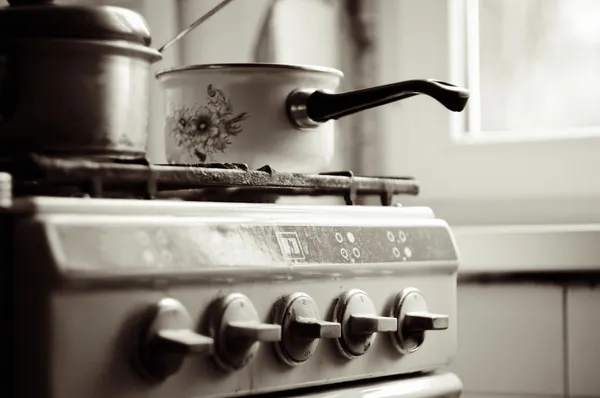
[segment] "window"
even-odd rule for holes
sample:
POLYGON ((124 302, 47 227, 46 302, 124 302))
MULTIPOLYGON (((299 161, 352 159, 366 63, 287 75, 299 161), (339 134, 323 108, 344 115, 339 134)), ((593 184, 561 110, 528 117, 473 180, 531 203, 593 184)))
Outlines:
POLYGON ((466 113, 452 114, 428 98, 418 97, 376 110, 379 124, 371 150, 377 154, 367 172, 374 174, 413 175, 422 183, 420 198, 403 202, 432 205, 440 215, 457 224, 502 224, 574 222, 600 221, 600 180, 595 173, 600 169, 600 113, 596 104, 600 101, 600 53, 599 26, 594 18, 600 10, 600 3, 593 0, 385 0, 378 3, 378 77, 381 83, 417 78, 435 78, 467 86, 473 94, 466 113))
POLYGON ((468 0, 466 4, 468 81, 473 97, 467 126, 469 134, 512 134, 510 136, 567 134, 588 132, 600 135, 600 113, 597 106, 600 89, 600 28, 596 16, 600 14, 600 1, 589 0, 468 0))

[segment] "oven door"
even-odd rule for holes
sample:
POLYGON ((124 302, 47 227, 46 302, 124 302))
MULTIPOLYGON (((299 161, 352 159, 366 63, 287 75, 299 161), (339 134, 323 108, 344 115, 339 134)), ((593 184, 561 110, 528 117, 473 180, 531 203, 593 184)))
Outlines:
POLYGON ((458 398, 462 392, 462 382, 455 374, 449 373, 442 373, 440 374, 431 374, 393 380, 386 379, 373 382, 356 385, 340 387, 334 387, 297 395, 291 397, 304 398, 312 397, 325 398, 458 398))

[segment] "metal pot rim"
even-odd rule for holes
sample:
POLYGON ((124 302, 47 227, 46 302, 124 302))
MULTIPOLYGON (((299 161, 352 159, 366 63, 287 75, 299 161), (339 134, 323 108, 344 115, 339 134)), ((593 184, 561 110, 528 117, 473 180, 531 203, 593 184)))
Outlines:
POLYGON ((201 70, 221 70, 240 71, 251 72, 262 71, 271 69, 292 71, 296 71, 316 73, 322 73, 337 76, 335 77, 343 78, 344 76, 343 72, 334 68, 319 66, 295 64, 256 63, 224 63, 222 64, 199 64, 182 66, 158 71, 155 76, 158 78, 175 73, 188 71, 201 70))
POLYGON ((29 51, 33 50, 47 52, 55 52, 57 48, 87 50, 102 49, 107 50, 106 55, 111 52, 124 54, 126 55, 133 54, 137 57, 145 58, 152 64, 162 60, 162 54, 155 49, 138 43, 121 40, 97 40, 75 39, 60 39, 50 38, 46 39, 30 38, 16 39, 10 41, 13 43, 24 48, 29 51))

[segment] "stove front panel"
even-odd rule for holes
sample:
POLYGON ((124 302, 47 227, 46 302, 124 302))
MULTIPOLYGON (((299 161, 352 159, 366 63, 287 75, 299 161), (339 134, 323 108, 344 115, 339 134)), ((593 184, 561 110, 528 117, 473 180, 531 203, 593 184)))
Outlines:
MULTIPOLYGON (((16 256, 17 283, 16 347, 19 396, 74 398, 138 397, 163 398, 219 397, 262 393, 431 370, 447 365, 456 351, 456 289, 457 255, 452 236, 445 222, 431 217, 415 217, 399 208, 390 208, 376 216, 360 217, 360 208, 344 210, 350 212, 315 219, 307 207, 305 215, 275 219, 270 215, 245 217, 220 214, 180 217, 162 215, 108 216, 60 212, 24 217, 18 225, 16 256), (294 310, 280 312, 282 300, 300 292, 301 302, 315 303, 323 331, 323 338, 312 341, 294 366, 282 358, 282 340, 290 339, 292 329, 283 329, 279 339, 271 326, 283 322, 281 316, 294 315, 294 310), (153 364, 150 375, 141 353, 147 342, 157 303, 180 303, 190 322, 165 318, 163 326, 170 330, 188 327, 190 333, 170 335, 189 344, 186 356, 172 346, 153 364), (390 319, 407 313, 396 309, 402 292, 416 291, 419 297, 413 296, 413 328, 428 321, 434 330, 424 332, 420 346, 412 352, 410 338, 402 350, 390 319), (221 353, 244 351, 255 338, 266 341, 251 345, 250 354, 242 362, 221 353), (331 323, 342 322, 340 335, 360 337, 351 344, 336 336, 331 323), (228 324, 222 314, 235 305, 241 306, 228 324), (205 351, 207 340, 198 340, 198 336, 213 337, 213 345, 205 351), (253 306, 256 314, 234 318, 253 306), (447 316, 447 329, 443 324, 445 317, 430 318, 431 313, 447 316), (375 327, 382 332, 369 334, 375 327)), ((304 327, 305 333, 314 333, 315 323, 304 327)))

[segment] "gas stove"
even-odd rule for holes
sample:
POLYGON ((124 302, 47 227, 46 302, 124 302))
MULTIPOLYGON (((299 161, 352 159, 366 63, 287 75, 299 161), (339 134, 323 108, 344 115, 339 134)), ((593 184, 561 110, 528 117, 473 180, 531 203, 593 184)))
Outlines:
POLYGON ((359 177, 349 172, 308 175, 278 172, 267 167, 252 171, 243 165, 154 165, 32 155, 26 158, 0 161, 0 226, 4 238, 0 245, 2 316, 4 327, 0 328, 4 385, 12 385, 18 397, 59 398, 105 398, 110 397, 179 398, 222 397, 262 394, 324 396, 330 394, 360 396, 376 390, 389 396, 416 397, 458 397, 462 383, 455 375, 435 372, 449 364, 456 350, 456 278, 459 258, 450 228, 428 208, 399 206, 392 201, 398 195, 417 195, 418 183, 410 178, 359 177), (343 197, 347 206, 289 205, 274 203, 278 197, 335 195, 343 197), (367 195, 380 196, 382 206, 359 206, 359 197, 367 195))

